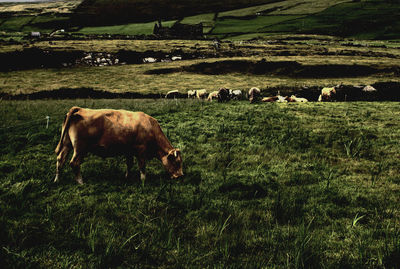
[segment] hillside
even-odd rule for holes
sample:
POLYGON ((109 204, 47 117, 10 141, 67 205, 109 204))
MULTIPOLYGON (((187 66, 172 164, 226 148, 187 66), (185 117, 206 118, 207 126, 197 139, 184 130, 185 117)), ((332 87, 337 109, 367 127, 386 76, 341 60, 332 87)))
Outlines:
POLYGON ((317 35, 326 35, 357 39, 394 40, 400 39, 400 0, 375 0, 365 1, 343 0, 323 0, 319 1, 311 0, 289 0, 285 1, 273 0, 227 0, 215 2, 211 1, 161 0, 144 1, 136 0, 84 0, 80 5, 78 0, 71 3, 67 1, 52 2, 48 8, 44 8, 43 4, 0 4, 0 38, 4 40, 10 39, 17 40, 31 31, 39 31, 47 34, 58 29, 65 29, 69 34, 88 35, 92 38, 97 35, 127 35, 131 36, 146 35, 152 35, 155 22, 161 18, 163 26, 170 27, 177 22, 190 25, 202 23, 204 36, 211 39, 243 40, 269 38, 276 35, 308 34, 317 35))
MULTIPOLYGON (((319 34, 364 39, 400 39, 400 7, 398 0, 383 0, 361 1, 337 0, 331 1, 299 0, 277 1, 259 0, 245 1, 241 0, 229 1, 187 1, 183 0, 177 1, 156 0, 145 2, 137 0, 119 0, 115 1, 103 0, 84 0, 77 10, 74 18, 76 24, 90 26, 123 24, 129 22, 151 22, 159 19, 166 20, 181 20, 182 23, 189 24, 204 23, 204 33, 213 38, 246 39, 274 34, 319 34)), ((89 29, 88 32, 101 32, 101 29, 89 29)), ((109 31, 117 28, 110 29, 105 28, 109 31)), ((124 35, 127 31, 121 31, 124 35)))
POLYGON ((400 26, 400 5, 386 1, 330 1, 322 5, 322 1, 315 5, 316 1, 294 1, 283 1, 286 3, 276 3, 268 6, 268 10, 258 11, 252 17, 249 13, 243 12, 228 12, 220 14, 215 22, 215 28, 209 33, 222 38, 231 37, 242 38, 241 35, 253 35, 255 36, 286 33, 291 34, 312 34, 329 35, 362 39, 395 39, 399 38, 400 26))
POLYGON ((224 0, 220 1, 206 0, 154 0, 150 1, 138 0, 83 0, 76 10, 76 14, 75 21, 82 25, 102 25, 117 24, 123 22, 148 22, 160 19, 175 19, 193 15, 211 12, 217 12, 258 5, 273 2, 277 2, 277 0, 224 0))

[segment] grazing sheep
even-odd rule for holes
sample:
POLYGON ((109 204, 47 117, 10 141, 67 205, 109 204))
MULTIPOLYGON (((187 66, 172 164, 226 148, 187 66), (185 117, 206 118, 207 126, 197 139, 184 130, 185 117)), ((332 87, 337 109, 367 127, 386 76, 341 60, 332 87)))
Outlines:
POLYGON ((231 91, 230 89, 230 95, 231 99, 235 100, 239 100, 241 99, 243 95, 242 96, 242 91, 240 90, 235 90, 231 91))
POLYGON ((223 87, 218 90, 218 102, 225 102, 230 100, 230 90, 226 88, 223 87))
POLYGON ((207 91, 206 89, 202 89, 200 90, 196 90, 196 95, 197 99, 203 99, 207 97, 207 91))
POLYGON ((297 97, 294 95, 293 94, 290 98, 289 96, 290 100, 291 101, 287 100, 290 102, 307 102, 309 101, 305 98, 301 98, 297 97))
POLYGON ((189 90, 187 93, 188 98, 195 98, 196 96, 196 90, 189 90))
POLYGON ((249 93, 249 99, 250 103, 252 103, 257 102, 260 97, 260 93, 261 93, 260 89, 256 88, 257 87, 253 87, 249 90, 248 95, 249 93))
POLYGON ((215 91, 211 92, 208 96, 207 100, 210 101, 214 100, 212 99, 217 99, 218 97, 218 91, 215 91))
POLYGON ((362 90, 364 92, 376 92, 377 90, 373 87, 369 85, 365 86, 362 90))
POLYGON ((336 91, 335 87, 328 88, 326 87, 321 90, 321 93, 318 99, 319 102, 324 101, 332 101, 334 100, 336 95, 336 91))
POLYGON ((172 90, 168 92, 167 93, 165 96, 165 98, 175 98, 173 99, 177 98, 179 94, 178 90, 172 90))
POLYGON ((287 98, 289 97, 285 96, 285 97, 278 95, 277 98, 278 96, 277 102, 280 103, 287 103, 288 102, 287 98))

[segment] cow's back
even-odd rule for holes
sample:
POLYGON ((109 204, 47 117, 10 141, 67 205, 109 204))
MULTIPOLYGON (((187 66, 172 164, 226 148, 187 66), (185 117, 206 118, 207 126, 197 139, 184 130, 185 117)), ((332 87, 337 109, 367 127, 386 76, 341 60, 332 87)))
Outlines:
POLYGON ((140 150, 146 150, 147 145, 151 143, 154 139, 155 135, 160 128, 156 120, 142 112, 133 112, 121 110, 100 109, 102 110, 82 109, 75 114, 69 132, 71 140, 76 140, 86 148, 88 152, 91 152, 101 156, 110 156, 130 153, 140 150))

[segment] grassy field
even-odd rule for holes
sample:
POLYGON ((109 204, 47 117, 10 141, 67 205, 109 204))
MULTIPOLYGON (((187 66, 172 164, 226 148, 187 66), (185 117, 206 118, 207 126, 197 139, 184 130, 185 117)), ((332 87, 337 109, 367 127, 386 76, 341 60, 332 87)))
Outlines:
POLYGON ((400 107, 398 102, 363 103, 250 104, 244 101, 224 104, 179 100, 162 100, 119 100, 1 101, 0 150, 0 263, 1 267, 72 267, 76 268, 147 267, 170 268, 185 267, 251 268, 397 268, 400 257, 400 213, 399 209, 400 173, 399 159, 400 155, 400 107), (185 177, 177 181, 170 180, 157 160, 148 164, 148 177, 143 185, 138 179, 124 180, 124 158, 102 159, 92 156, 88 157, 82 168, 85 185, 79 186, 74 182, 71 168, 65 167, 59 184, 52 183, 55 171, 54 149, 59 139, 61 122, 65 113, 73 105, 95 108, 119 108, 144 111, 158 119, 165 133, 173 144, 183 151, 185 177), (46 130, 46 115, 50 116, 49 126, 46 130))
POLYGON ((361 39, 394 39, 398 38, 396 33, 400 27, 398 15, 399 13, 399 5, 394 3, 390 4, 385 1, 373 1, 347 2, 343 1, 331 2, 322 1, 319 4, 314 1, 287 1, 283 6, 281 2, 270 4, 265 6, 266 12, 259 10, 255 12, 251 9, 245 9, 241 12, 236 11, 220 13, 215 23, 215 28, 208 34, 226 38, 232 38, 239 33, 255 36, 259 36, 262 33, 267 36, 272 34, 281 33, 298 33, 331 35, 361 39))
MULTIPOLYGON (((57 29, 65 29, 72 34, 83 34, 98 35, 111 34, 134 35, 151 35, 155 20, 160 18, 165 22, 165 26, 171 26, 177 19, 185 24, 203 23, 205 37, 235 40, 269 38, 273 35, 281 34, 312 34, 337 36, 356 39, 385 40, 398 40, 400 27, 399 6, 395 1, 374 0, 362 1, 339 0, 331 1, 300 0, 278 1, 273 0, 231 1, 178 1, 154 0, 145 2, 133 0, 129 1, 125 0, 112 1, 106 0, 96 0, 94 1, 84 1, 78 6, 79 1, 62 1, 54 3, 46 9, 43 3, 43 12, 39 12, 41 5, 36 6, 31 4, 6 4, 0 5, 0 14, 4 14, 0 23, 0 31, 7 33, 26 33, 32 31, 39 31, 47 33, 57 29), (37 23, 41 20, 48 23, 37 23)), ((10 37, 1 35, 2 40, 9 40, 10 37)))
POLYGON ((171 26, 175 19, 187 24, 204 23, 207 37, 234 40, 221 42, 217 50, 211 40, 22 40, 31 31, 50 32, 70 25, 76 18, 71 12, 81 1, 33 4, 0 4, 0 13, 17 15, 0 17, 0 40, 23 42, 0 42, 0 157, 0 268, 341 268, 397 268, 400 260, 400 102, 269 103, 249 104, 248 100, 223 103, 181 99, 95 99, 6 101, 7 95, 30 94, 51 91, 56 95, 70 89, 163 96, 167 91, 176 90, 183 94, 188 90, 205 88, 210 92, 222 86, 246 91, 253 86, 261 88, 263 95, 292 94, 303 87, 316 90, 341 83, 348 85, 366 85, 381 82, 399 82, 400 50, 398 15, 400 11, 396 1, 313 1, 309 0, 269 1, 210 1, 174 1, 175 11, 163 10, 166 0, 131 1, 144 4, 134 12, 144 11, 139 23, 126 22, 135 15, 126 6, 127 0, 111 1, 85 1, 79 12, 104 12, 104 17, 124 9, 117 21, 112 18, 103 26, 66 28, 65 36, 83 38, 87 35, 116 34, 130 35, 151 34, 156 18, 146 19, 161 10, 173 19, 162 24, 171 26), (140 182, 138 169, 134 165, 135 179, 124 179, 125 161, 122 157, 103 159, 90 155, 81 166, 85 185, 78 186, 68 165, 64 168, 60 183, 54 184, 56 158, 54 151, 60 136, 61 123, 68 109, 75 105, 92 108, 111 108, 145 112, 156 118, 172 144, 182 150, 185 176, 178 181, 170 180, 159 162, 153 159, 148 165, 146 182, 140 182), (118 57, 131 53, 140 57, 182 56, 183 60, 142 64, 121 64, 97 67, 59 62, 50 67, 44 62, 54 56, 84 55, 88 54, 118 57), (12 64, 22 60, 34 64, 27 67, 12 64), (156 10, 148 7, 160 2, 156 10), (266 70, 256 69, 262 63, 266 70), (183 4, 197 7, 190 10, 183 4), (270 72, 268 66, 278 66, 270 72))
POLYGON ((159 18, 166 20, 177 19, 200 14, 230 10, 262 4, 276 2, 276 0, 224 0, 220 1, 202 0, 194 0, 190 1, 182 0, 177 0, 173 1, 167 0, 154 0, 150 1, 132 0, 116 0, 112 1, 106 0, 83 0, 76 10, 76 20, 82 25, 97 25, 118 24, 130 22, 149 22, 159 18))
POLYGON ((171 55, 194 54, 200 58, 207 57, 207 59, 198 59, 146 64, 120 65, 97 67, 83 66, 52 68, 40 68, 16 71, 0 72, 0 94, 26 94, 63 88, 86 88, 114 92, 135 92, 143 94, 164 94, 170 90, 175 89, 184 94, 190 89, 206 88, 209 92, 223 86, 233 89, 247 90, 255 85, 265 91, 269 89, 283 88, 295 90, 303 86, 316 87, 332 86, 342 83, 350 85, 365 85, 389 81, 400 82, 396 71, 400 63, 399 43, 370 41, 359 41, 352 43, 330 37, 306 36, 288 36, 284 39, 277 39, 274 44, 268 41, 246 42, 222 42, 220 50, 216 51, 211 41, 157 40, 97 40, 37 42, 29 46, 17 45, 1 46, 0 51, 6 53, 23 50, 28 48, 57 52, 61 51, 72 52, 80 51, 89 52, 103 52, 117 54, 121 51, 133 51, 139 53, 147 53, 148 58, 159 52, 171 55), (268 62, 283 63, 288 61, 298 63, 305 67, 326 67, 339 65, 353 72, 337 74, 329 71, 322 78, 316 75, 302 76, 282 72, 278 73, 255 74, 237 67, 247 63, 258 64, 263 58, 268 62), (373 74, 357 74, 358 66, 392 71, 384 71, 373 74), (232 63, 221 71, 219 65, 232 63), (202 64, 208 64, 207 69, 199 69, 202 64), (242 57, 226 57, 231 54, 242 57), (163 74, 162 70, 172 70, 163 74))
MULTIPOLYGON (((109 26, 97 27, 84 27, 78 31, 78 33, 89 34, 111 34, 134 35, 149 35, 153 34, 153 29, 156 22, 150 22, 148 23, 120 25, 109 26)), ((168 27, 172 26, 176 21, 166 21, 168 22, 163 22, 163 26, 168 27)))
POLYGON ((27 2, 4 2, 0 3, 0 13, 9 13, 25 15, 34 15, 36 16, 46 14, 68 14, 72 13, 77 6, 83 1, 81 0, 57 0, 59 1, 27 2))
POLYGON ((238 17, 253 16, 258 13, 261 15, 308 15, 317 13, 322 11, 330 7, 342 3, 350 1, 346 0, 330 0, 332 1, 324 0, 319 1, 309 0, 287 0, 285 1, 278 1, 266 4, 240 9, 222 12, 221 11, 218 15, 219 18, 228 17, 238 17))
MULTIPOLYGON (((303 86, 316 87, 332 86, 342 83, 349 85, 365 85, 388 81, 383 77, 379 76, 336 78, 297 78, 283 77, 272 75, 260 75, 232 73, 213 75, 185 72, 177 72, 169 74, 157 74, 153 75, 145 74, 146 71, 162 67, 161 63, 150 65, 137 65, 91 68, 93 67, 55 69, 45 70, 37 69, 26 71, 17 71, 4 73, 0 73, 1 93, 14 94, 28 94, 42 91, 57 90, 64 88, 90 88, 103 91, 120 93, 133 92, 145 95, 150 94, 164 94, 172 89, 177 90, 183 94, 187 92, 187 90, 205 88, 210 92, 223 86, 233 89, 237 89, 248 91, 251 86, 256 86, 267 92, 269 88, 273 89, 281 87, 287 89, 293 88, 293 91, 303 86)), ((398 78, 390 78, 389 81, 395 81, 400 82, 398 78)), ((268 94, 276 94, 275 90, 268 94)), ((193 61, 190 63, 199 63, 199 61, 193 61)))

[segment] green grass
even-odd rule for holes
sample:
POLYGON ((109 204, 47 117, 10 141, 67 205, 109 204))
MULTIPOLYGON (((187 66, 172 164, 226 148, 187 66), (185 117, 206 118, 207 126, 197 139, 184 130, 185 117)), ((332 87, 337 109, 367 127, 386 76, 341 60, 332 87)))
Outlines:
POLYGON ((203 25, 203 31, 204 33, 208 33, 214 26, 214 20, 215 14, 213 13, 209 13, 207 14, 203 14, 194 16, 186 17, 180 22, 183 24, 197 24, 202 23, 203 25))
POLYGON ((0 26, 0 31, 13 32, 22 32, 37 31, 48 32, 58 28, 65 28, 73 32, 80 27, 84 27, 77 33, 84 34, 110 34, 133 35, 148 35, 152 34, 155 19, 161 18, 166 26, 171 26, 175 20, 180 20, 185 24, 204 23, 204 32, 209 39, 217 37, 222 39, 239 40, 257 38, 268 38, 272 35, 281 34, 310 34, 327 35, 358 39, 381 40, 398 40, 400 30, 400 7, 396 2, 383 0, 353 1, 338 0, 332 1, 325 0, 321 1, 309 0, 305 1, 295 0, 283 1, 263 0, 254 0, 245 2, 241 0, 212 2, 208 1, 181 1, 170 3, 163 0, 153 0, 148 2, 120 0, 116 1, 102 0, 83 1, 76 13, 65 17, 64 8, 70 9, 76 2, 67 8, 65 2, 59 2, 60 8, 52 7, 53 11, 45 14, 37 14, 36 9, 19 11, 21 16, 8 17, 0 26))
POLYGON ((31 24, 25 25, 22 29, 22 31, 26 32, 35 31, 48 32, 46 33, 51 32, 58 29, 65 29, 68 24, 68 22, 70 18, 65 16, 47 16, 43 15, 45 16, 37 16, 34 20, 29 23, 31 24))
POLYGON ((236 17, 253 16, 259 13, 271 15, 304 15, 316 13, 320 12, 331 6, 344 2, 351 2, 348 0, 322 0, 318 1, 308 0, 288 0, 284 1, 277 1, 270 3, 262 5, 254 6, 246 8, 233 10, 229 11, 220 12, 217 17, 223 17, 227 16, 232 17, 236 17))
POLYGON ((0 25, 0 31, 19 32, 21 32, 24 26, 26 25, 34 19, 34 17, 32 16, 22 16, 20 17, 13 17, 9 18, 4 22, 0 25))
POLYGON ((47 33, 52 31, 56 29, 66 28, 70 17, 64 16, 42 15, 36 16, 20 16, 12 17, 4 19, 4 23, 0 24, 0 31, 13 32, 23 32, 38 31, 47 33))
POLYGON ((265 27, 266 27, 290 20, 294 20, 299 18, 299 16, 260 16, 250 20, 248 19, 219 19, 215 24, 215 28, 212 32, 212 34, 225 34, 246 33, 250 33, 259 32, 265 27))
POLYGON ((305 2, 299 1, 285 1, 257 7, 220 13, 215 23, 215 27, 211 33, 221 37, 227 37, 231 39, 244 39, 249 37, 262 36, 261 32, 266 36, 277 33, 284 34, 315 34, 348 37, 359 39, 397 39, 400 27, 398 14, 400 13, 399 5, 388 3, 384 1, 364 1, 356 2, 336 1, 338 2, 324 1, 320 2, 312 1, 305 2), (254 16, 257 12, 262 12, 261 7, 268 10, 255 18, 254 16), (230 19, 224 19, 227 15, 230 19))
MULTIPOLYGON (((164 74, 145 74, 149 71, 167 68, 186 68, 202 63, 216 63, 229 60, 243 60, 260 61, 263 57, 267 57, 269 61, 296 61, 306 65, 329 64, 342 64, 346 62, 353 64, 378 66, 382 68, 395 65, 398 61, 392 58, 344 56, 339 55, 342 48, 333 47, 329 49, 335 52, 331 56, 321 55, 295 56, 264 56, 262 53, 274 50, 290 51, 296 45, 290 45, 286 48, 264 45, 255 43, 252 48, 253 53, 259 49, 262 55, 250 58, 245 57, 235 58, 205 59, 178 61, 167 63, 158 63, 138 65, 120 65, 104 67, 44 68, 0 73, 0 92, 12 94, 31 93, 49 90, 57 90, 61 88, 92 88, 96 90, 101 90, 115 92, 134 92, 142 94, 164 94, 173 89, 177 90, 182 93, 186 93, 190 89, 197 89, 204 88, 211 92, 223 86, 233 89, 239 89, 247 91, 253 86, 258 87, 265 91, 279 87, 296 90, 302 86, 315 86, 320 87, 337 85, 341 82, 348 85, 366 85, 378 82, 391 81, 398 82, 399 78, 390 73, 373 75, 341 78, 335 77, 317 78, 319 77, 302 78, 288 77, 284 75, 255 75, 247 73, 230 73, 214 75, 180 71, 164 74)), ((300 52, 310 53, 312 49, 306 45, 300 52)), ((150 43, 143 49, 157 47, 157 43, 150 43)), ((222 46, 229 50, 227 43, 222 46)), ((204 48, 208 48, 207 44, 201 44, 204 48)), ((134 45, 142 46, 141 42, 134 45)), ((377 53, 382 49, 376 48, 377 53)), ((267 94, 275 94, 274 91, 267 94)), ((100 47, 93 46, 92 49, 100 47)))
POLYGON ((81 24, 89 25, 119 24, 122 22, 145 22, 152 21, 159 18, 166 20, 176 19, 191 16, 246 7, 273 2, 276 0, 225 0, 221 1, 201 0, 194 0, 190 1, 184 0, 169 1, 161 0, 144 1, 138 0, 100 0, 88 1, 84 0, 77 10, 77 18, 81 24))
POLYGON ((203 14, 194 16, 186 17, 181 21, 181 23, 186 24, 199 24, 197 23, 209 24, 213 23, 213 19, 215 15, 214 13, 210 13, 206 14, 203 14))
POLYGON ((0 235, 0 263, 1 267, 76 267, 80 268, 143 267, 175 268, 179 267, 258 268, 396 268, 400 254, 400 212, 397 204, 400 186, 398 158, 400 151, 399 104, 395 102, 387 103, 261 104, 251 105, 246 102, 233 102, 226 104, 164 99, 160 100, 93 100, 2 102, 0 108, 1 123, 0 128, 0 235), (86 185, 78 186, 73 180, 71 169, 66 167, 59 184, 52 184, 55 171, 54 149, 59 139, 61 122, 66 111, 73 105, 96 108, 108 107, 143 111, 157 118, 172 144, 183 151, 185 177, 177 182, 168 179, 160 163, 154 160, 148 164, 148 178, 143 186, 138 179, 124 180, 124 158, 101 159, 93 156, 88 157, 81 168, 86 185), (45 115, 50 115, 50 124, 47 130, 45 115))
MULTIPOLYGON (((150 22, 148 23, 141 23, 121 25, 108 26, 90 27, 84 27, 77 32, 87 34, 110 34, 133 35, 149 35, 153 34, 154 26, 156 22, 150 22)), ((163 26, 167 27, 171 27, 176 21, 165 21, 167 22, 162 22, 163 26)))
POLYGON ((381 1, 363 1, 358 3, 344 3, 333 6, 321 12, 302 18, 277 25, 264 27, 264 32, 283 32, 312 33, 343 36, 364 39, 395 39, 400 27, 398 16, 400 8, 397 4, 390 5, 381 1))

